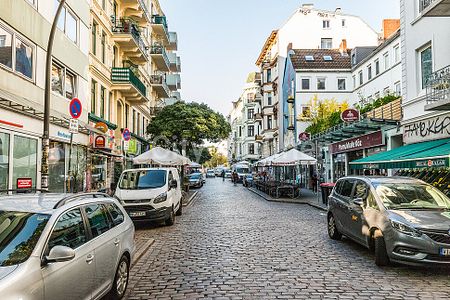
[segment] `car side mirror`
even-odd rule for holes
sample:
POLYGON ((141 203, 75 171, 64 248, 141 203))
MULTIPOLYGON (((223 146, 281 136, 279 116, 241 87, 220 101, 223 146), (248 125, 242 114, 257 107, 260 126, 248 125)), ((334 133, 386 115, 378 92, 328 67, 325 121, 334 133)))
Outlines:
POLYGON ((172 180, 170 183, 170 187, 173 188, 177 188, 178 186, 178 184, 176 180, 172 180))
POLYGON ((49 255, 45 257, 46 263, 50 263, 65 262, 69 261, 75 258, 75 250, 69 247, 63 246, 55 246, 50 250, 49 255))
POLYGON ((354 204, 362 207, 362 205, 363 207, 365 203, 364 199, 360 198, 355 198, 353 201, 354 204))

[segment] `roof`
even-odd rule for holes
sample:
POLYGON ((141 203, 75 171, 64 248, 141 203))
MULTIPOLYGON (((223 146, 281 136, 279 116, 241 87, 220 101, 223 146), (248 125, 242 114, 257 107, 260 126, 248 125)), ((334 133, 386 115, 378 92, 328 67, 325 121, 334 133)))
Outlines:
POLYGON ((351 178, 360 179, 374 184, 387 183, 410 183, 414 182, 419 183, 423 183, 423 181, 419 180, 419 179, 411 177, 393 176, 385 177, 387 176, 347 176, 340 179, 351 178))
POLYGON ((255 64, 258 66, 262 63, 265 58, 267 53, 269 49, 273 44, 273 43, 276 39, 278 34, 278 30, 273 30, 267 39, 263 47, 257 60, 255 64))
POLYGON ((335 69, 346 69, 351 70, 351 58, 349 54, 350 53, 349 49, 343 56, 339 49, 293 49, 293 53, 290 57, 293 65, 296 70, 301 69, 316 69, 320 70, 335 69), (314 56, 314 61, 309 61, 305 58, 308 56, 314 56), (331 56, 332 60, 328 61, 323 58, 326 56, 331 56))

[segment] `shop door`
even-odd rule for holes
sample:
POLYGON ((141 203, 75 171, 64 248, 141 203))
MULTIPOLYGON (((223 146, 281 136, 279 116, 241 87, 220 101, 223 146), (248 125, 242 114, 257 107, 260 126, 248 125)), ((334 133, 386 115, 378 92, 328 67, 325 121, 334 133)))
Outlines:
POLYGON ((8 181, 9 183, 8 177, 9 179, 9 151, 10 135, 5 133, 0 132, 0 190, 5 190, 9 188, 8 181))

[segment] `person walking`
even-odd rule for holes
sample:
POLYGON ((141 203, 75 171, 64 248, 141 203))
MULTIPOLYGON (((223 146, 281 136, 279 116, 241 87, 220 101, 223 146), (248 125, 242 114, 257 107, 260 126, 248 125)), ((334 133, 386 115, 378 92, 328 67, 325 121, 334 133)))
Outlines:
POLYGON ((232 180, 235 187, 238 181, 238 175, 236 171, 235 170, 232 174, 232 180))
POLYGON ((312 179, 312 188, 314 193, 317 193, 317 187, 318 179, 317 174, 313 174, 312 179))
POLYGON ((223 169, 221 173, 221 176, 223 180, 224 183, 225 179, 225 170, 223 169))

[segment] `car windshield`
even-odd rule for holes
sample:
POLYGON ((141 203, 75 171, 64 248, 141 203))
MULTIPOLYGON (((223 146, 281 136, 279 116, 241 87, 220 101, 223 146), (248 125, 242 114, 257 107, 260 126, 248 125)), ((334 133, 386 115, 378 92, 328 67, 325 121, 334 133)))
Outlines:
POLYGON ((190 179, 196 180, 200 178, 200 174, 192 174, 191 176, 190 174, 190 179))
POLYGON ((2 267, 16 265, 24 262, 29 258, 37 243, 45 226, 51 215, 21 212, 4 211, 0 210, 0 266, 2 267))
POLYGON ((387 209, 450 209, 450 199, 447 197, 437 189, 427 184, 413 183, 383 183, 375 186, 378 195, 387 209))
POLYGON ((237 167, 236 170, 236 172, 240 174, 244 174, 249 173, 249 169, 247 168, 241 167, 237 167))
POLYGON ((135 171, 128 171, 124 173, 119 185, 119 188, 129 190, 146 189, 159 188, 165 186, 166 182, 166 170, 137 170, 135 171))

